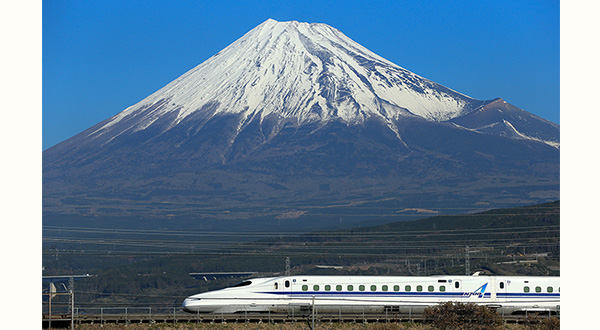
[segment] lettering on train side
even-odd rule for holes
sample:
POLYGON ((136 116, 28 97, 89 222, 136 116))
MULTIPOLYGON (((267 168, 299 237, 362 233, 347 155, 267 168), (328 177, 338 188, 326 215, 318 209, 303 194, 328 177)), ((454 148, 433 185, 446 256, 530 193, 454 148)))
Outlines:
POLYGON ((472 292, 465 292, 463 293, 463 297, 466 297, 477 296, 480 298, 484 297, 485 290, 488 284, 489 283, 485 283, 485 284, 481 286, 472 292))

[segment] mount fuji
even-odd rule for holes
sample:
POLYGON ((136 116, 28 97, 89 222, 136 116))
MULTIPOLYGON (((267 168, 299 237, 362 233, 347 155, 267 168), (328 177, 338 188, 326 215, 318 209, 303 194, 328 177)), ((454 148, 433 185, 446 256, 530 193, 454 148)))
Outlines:
POLYGON ((377 217, 392 221, 415 210, 440 213, 518 205, 559 199, 559 126, 516 107, 499 98, 492 100, 477 100, 419 76, 375 54, 328 25, 277 21, 270 18, 212 57, 138 103, 43 152, 43 207, 45 219, 90 219, 94 218, 183 219, 192 224, 229 220, 247 224, 250 219, 284 222, 291 227, 322 226, 349 225, 377 217))

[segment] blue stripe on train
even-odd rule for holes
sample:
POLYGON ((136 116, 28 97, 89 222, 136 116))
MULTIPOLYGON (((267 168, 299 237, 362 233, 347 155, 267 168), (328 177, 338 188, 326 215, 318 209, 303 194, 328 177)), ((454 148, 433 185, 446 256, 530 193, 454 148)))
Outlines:
MULTIPOLYGON (((292 295, 295 297, 338 297, 342 296, 353 297, 359 297, 361 296, 368 297, 439 297, 468 298, 473 292, 353 292, 339 291, 341 292, 331 291, 326 292, 318 291, 296 291, 294 292, 259 292, 264 294, 287 295, 292 295)), ((536 298, 545 297, 558 298, 560 297, 560 293, 496 293, 497 298, 536 298)), ((484 294, 483 298, 491 298, 491 293, 488 292, 484 294)))

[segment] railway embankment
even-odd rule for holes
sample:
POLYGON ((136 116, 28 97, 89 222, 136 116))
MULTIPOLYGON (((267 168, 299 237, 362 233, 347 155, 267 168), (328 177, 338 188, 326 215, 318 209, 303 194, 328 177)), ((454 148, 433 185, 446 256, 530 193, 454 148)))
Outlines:
MULTIPOLYGON (((175 324, 171 323, 137 324, 133 323, 123 324, 79 324, 75 328, 81 330, 201 330, 307 330, 311 330, 312 325, 304 322, 298 322, 296 323, 201 323, 179 323, 175 324)), ((320 322, 315 325, 315 330, 437 330, 438 328, 431 324, 408 322, 397 323, 393 322, 383 323, 356 323, 352 322, 342 323, 324 323, 320 322)), ((501 330, 560 330, 560 319, 555 317, 549 318, 539 318, 533 317, 528 322, 522 323, 505 323, 494 329, 501 330)), ((469 330, 482 329, 473 324, 469 326, 459 328, 469 330)))
MULTIPOLYGON (((312 325, 305 323, 225 323, 227 324, 219 323, 210 324, 182 323, 175 324, 169 323, 143 324, 131 324, 84 324, 76 326, 76 329, 85 330, 190 330, 293 330, 310 330, 312 325)), ((438 330, 435 326, 430 324, 406 322, 404 323, 320 323, 315 325, 315 330, 438 330)), ((496 329, 500 330, 556 330, 560 329, 560 321, 554 317, 550 319, 536 320, 530 323, 518 324, 503 324, 496 329)), ((470 328, 461 328, 462 329, 479 329, 475 327, 470 328)))

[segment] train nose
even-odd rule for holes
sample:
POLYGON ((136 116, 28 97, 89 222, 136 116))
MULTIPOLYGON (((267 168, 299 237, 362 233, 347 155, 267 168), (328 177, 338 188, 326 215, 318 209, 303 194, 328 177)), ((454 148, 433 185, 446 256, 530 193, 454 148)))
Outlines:
POLYGON ((187 312, 193 313, 197 311, 191 307, 193 307, 193 302, 198 300, 199 299, 187 298, 183 301, 182 305, 182 309, 186 312, 187 312))

